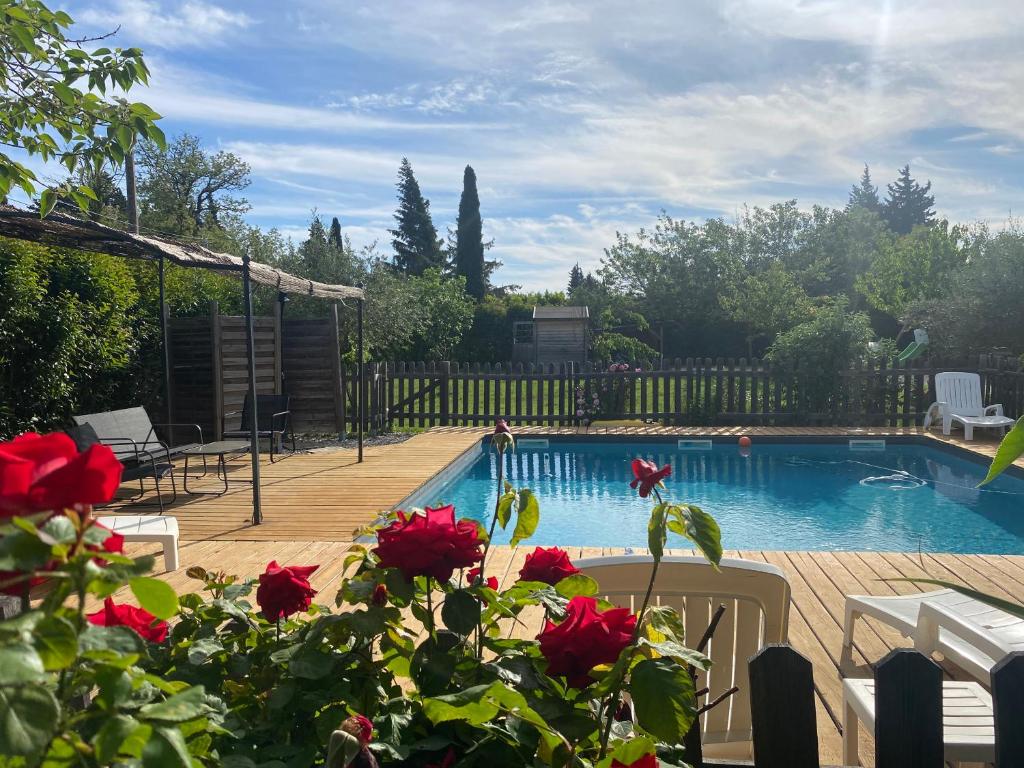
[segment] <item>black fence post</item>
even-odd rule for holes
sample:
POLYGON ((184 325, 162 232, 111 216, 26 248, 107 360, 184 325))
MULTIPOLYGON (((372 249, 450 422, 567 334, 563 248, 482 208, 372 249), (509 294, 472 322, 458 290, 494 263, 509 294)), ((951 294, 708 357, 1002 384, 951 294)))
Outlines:
POLYGON ((818 768, 819 764, 812 663, 788 645, 769 644, 749 661, 750 699, 755 763, 758 768, 818 768))
POLYGON ((442 361, 440 364, 440 408, 439 421, 441 426, 447 427, 450 423, 449 386, 451 361, 442 361))
POLYGON ((1024 764, 1024 728, 1020 727, 1024 719, 1024 652, 1018 651, 1008 655, 993 667, 991 674, 995 732, 995 765, 1000 768, 1024 764))
POLYGON ((875 671, 875 768, 943 768, 942 674, 938 665, 913 649, 901 648, 892 651, 879 663, 875 671))

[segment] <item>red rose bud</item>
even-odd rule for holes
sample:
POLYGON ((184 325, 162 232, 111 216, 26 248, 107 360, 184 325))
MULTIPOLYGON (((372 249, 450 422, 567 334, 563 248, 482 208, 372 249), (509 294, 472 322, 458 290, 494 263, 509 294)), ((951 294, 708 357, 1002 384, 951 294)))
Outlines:
POLYGON ((168 632, 168 624, 164 621, 157 621, 153 615, 142 609, 126 604, 116 605, 112 598, 106 598, 103 609, 93 614, 89 614, 85 617, 90 623, 100 626, 125 626, 133 630, 143 638, 152 642, 162 642, 166 639, 168 632))
POLYGON ((260 575, 256 598, 264 616, 269 621, 274 621, 308 609, 316 592, 310 587, 309 576, 320 566, 279 566, 276 561, 270 561, 264 573, 260 575))
POLYGON ((643 498, 648 497, 653 489, 660 484, 664 478, 671 475, 671 465, 666 465, 660 469, 652 462, 637 458, 632 463, 634 478, 630 483, 630 487, 636 489, 639 485, 639 495, 643 498))
POLYGON ((504 451, 504 449, 510 446, 514 446, 514 438, 508 425, 504 419, 497 419, 491 439, 492 444, 500 451, 504 451))
POLYGON ((569 601, 566 611, 566 619, 557 625, 548 620, 542 632, 538 637, 541 652, 548 661, 547 674, 552 677, 564 676, 571 687, 583 688, 592 682, 591 671, 595 666, 614 663, 622 650, 630 644, 636 624, 636 616, 626 608, 610 609, 602 613, 597 610, 597 601, 594 597, 576 596, 569 601))
POLYGON ((455 521, 454 506, 449 505, 438 509, 427 508, 421 513, 415 513, 407 517, 404 512, 398 512, 398 519, 388 526, 377 531, 378 546, 373 550, 379 561, 379 568, 398 568, 408 582, 418 576, 429 576, 444 582, 450 580, 454 570, 471 567, 483 559, 482 542, 479 538, 478 525, 469 521, 455 521))
POLYGON ((388 600, 388 592, 387 587, 383 584, 377 584, 373 591, 371 600, 372 604, 378 607, 382 607, 386 605, 388 600))
POLYGON ((374 726, 371 720, 363 715, 359 714, 347 718, 341 725, 342 730, 356 737, 359 741, 361 746, 366 746, 372 739, 372 733, 374 726))
POLYGON ((527 555, 524 565, 519 573, 519 581, 535 581, 553 585, 565 578, 581 572, 572 563, 565 551, 557 547, 546 548, 536 547, 534 551, 527 555))
POLYGON ((26 433, 7 442, 0 443, 0 517, 63 509, 80 505, 102 504, 110 501, 119 485, 123 467, 108 446, 94 445, 80 454, 71 438, 63 433, 40 434, 26 433))
POLYGON ((658 762, 654 754, 648 754, 628 764, 625 764, 613 758, 611 764, 611 768, 658 768, 658 762))
MULTIPOLYGON (((467 571, 467 580, 470 585, 476 584, 477 580, 480 575, 480 568, 476 567, 467 571)), ((499 584, 497 577, 492 576, 485 579, 482 583, 491 589, 497 591, 499 584)))

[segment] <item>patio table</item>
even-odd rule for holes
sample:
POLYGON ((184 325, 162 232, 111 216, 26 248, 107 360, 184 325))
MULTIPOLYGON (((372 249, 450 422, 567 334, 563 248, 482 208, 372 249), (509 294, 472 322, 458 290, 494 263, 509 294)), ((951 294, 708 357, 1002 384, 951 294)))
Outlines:
MULTIPOLYGON (((221 440, 190 447, 182 452, 185 458, 184 471, 184 490, 190 495, 212 495, 221 496, 229 490, 229 486, 226 468, 226 456, 241 456, 247 454, 250 449, 250 440, 221 440), (216 475, 223 483, 223 489, 216 491, 207 491, 190 489, 188 484, 189 478, 189 457, 203 457, 204 473, 193 478, 193 480, 205 477, 208 473, 206 459, 213 456, 217 456, 216 475)), ((236 481, 252 484, 252 479, 236 481)))

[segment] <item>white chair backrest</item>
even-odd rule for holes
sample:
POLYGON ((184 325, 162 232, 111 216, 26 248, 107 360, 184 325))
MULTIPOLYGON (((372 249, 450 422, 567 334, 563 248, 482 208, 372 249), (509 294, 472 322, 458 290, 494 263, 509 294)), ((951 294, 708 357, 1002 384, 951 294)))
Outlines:
MULTIPOLYGON (((707 713, 702 724, 703 741, 708 744, 750 740, 751 722, 748 659, 766 644, 787 642, 790 600, 790 587, 782 571, 770 564, 723 558, 718 572, 704 558, 669 556, 662 559, 652 594, 652 604, 672 606, 683 617, 688 647, 697 645, 718 605, 723 604, 726 609, 706 653, 713 661, 711 670, 698 686, 705 685, 710 689, 706 701, 711 701, 735 684, 740 691, 707 713)), ((638 611, 649 582, 653 560, 648 555, 581 559, 575 563, 585 574, 595 579, 600 586, 599 594, 613 604, 638 611)))
POLYGON ((944 372, 936 374, 934 381, 935 385, 935 397, 937 402, 946 403, 952 413, 967 416, 980 416, 984 414, 984 409, 982 398, 980 374, 964 372, 944 372))

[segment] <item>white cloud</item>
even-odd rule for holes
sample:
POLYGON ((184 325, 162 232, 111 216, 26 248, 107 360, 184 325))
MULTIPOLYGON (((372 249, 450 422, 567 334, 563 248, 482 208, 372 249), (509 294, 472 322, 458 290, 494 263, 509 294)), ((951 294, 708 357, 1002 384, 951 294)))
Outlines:
POLYGON ((256 22, 246 12, 229 10, 211 3, 189 0, 172 9, 164 10, 159 3, 152 0, 113 0, 105 6, 87 8, 80 16, 81 21, 97 26, 113 28, 121 26, 127 38, 147 44, 165 48, 172 48, 226 44, 233 32, 246 29, 256 22))

